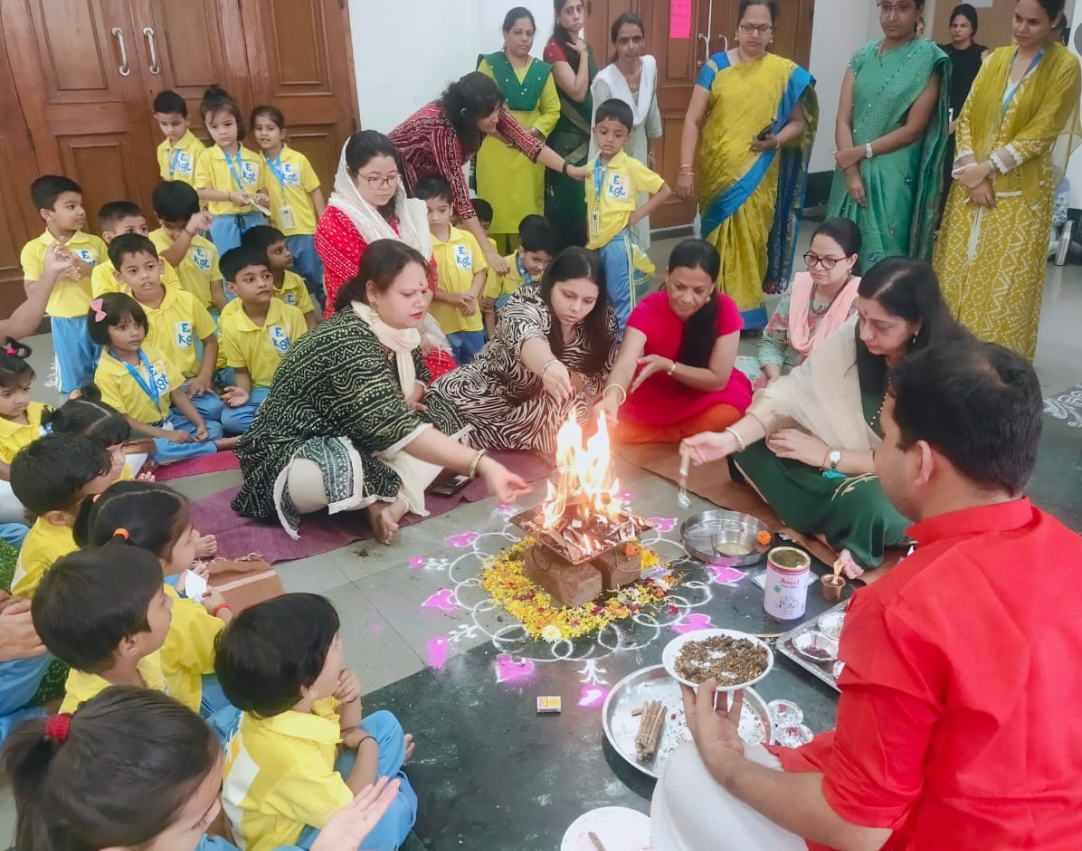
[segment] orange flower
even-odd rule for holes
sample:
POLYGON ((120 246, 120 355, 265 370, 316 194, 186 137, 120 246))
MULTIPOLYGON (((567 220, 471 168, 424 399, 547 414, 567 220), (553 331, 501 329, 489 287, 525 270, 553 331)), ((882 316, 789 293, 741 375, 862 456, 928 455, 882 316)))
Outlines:
POLYGON ((758 543, 763 546, 767 546, 771 543, 773 536, 771 532, 767 530, 763 530, 758 533, 757 538, 758 543))

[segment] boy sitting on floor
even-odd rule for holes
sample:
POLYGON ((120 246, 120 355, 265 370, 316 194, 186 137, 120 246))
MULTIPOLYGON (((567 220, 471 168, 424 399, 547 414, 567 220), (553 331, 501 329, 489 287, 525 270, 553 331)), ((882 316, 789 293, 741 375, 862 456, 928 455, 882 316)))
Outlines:
POLYGON ((293 271, 294 259, 288 247, 285 235, 278 229, 268 225, 252 227, 242 235, 242 245, 262 250, 265 254, 274 280, 274 294, 276 298, 299 309, 302 313, 309 331, 316 326, 315 308, 303 277, 293 271))
MULTIPOLYGON (((148 226, 146 218, 139 206, 131 201, 114 201, 103 205, 98 214, 98 221, 102 231, 102 237, 107 246, 120 236, 132 234, 148 236, 148 226)), ((95 267, 91 276, 91 288, 93 297, 98 298, 109 292, 122 292, 131 294, 130 288, 117 278, 114 262, 108 257, 103 257, 95 267)), ((180 285, 175 269, 165 268, 162 273, 162 281, 169 285, 180 285)))
POLYGON ((496 312, 503 307, 513 294, 525 284, 538 284, 558 249, 558 236, 545 217, 538 215, 528 215, 519 224, 519 245, 514 253, 504 258, 509 265, 509 272, 504 276, 490 275, 485 286, 482 307, 486 332, 491 339, 495 326, 496 312))

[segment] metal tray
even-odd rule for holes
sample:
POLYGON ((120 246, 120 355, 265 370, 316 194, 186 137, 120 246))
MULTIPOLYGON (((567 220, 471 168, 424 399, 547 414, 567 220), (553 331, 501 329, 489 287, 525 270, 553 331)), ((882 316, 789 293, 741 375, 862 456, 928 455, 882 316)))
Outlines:
POLYGON ((681 526, 681 535, 684 546, 689 555, 707 564, 719 566, 744 567, 757 563, 767 552, 772 544, 763 545, 758 542, 757 537, 762 531, 771 532, 767 525, 752 515, 728 510, 709 510, 692 515, 681 526), (714 547, 715 539, 730 543, 740 543, 750 548, 749 554, 741 556, 728 556, 717 553, 714 547))
MULTIPOLYGON (((668 756, 681 744, 691 738, 686 726, 679 684, 666 671, 663 665, 655 665, 632 673, 614 686, 607 697, 603 709, 603 725, 605 734, 615 751, 632 766, 651 777, 658 778, 668 756), (634 741, 639 728, 639 717, 631 714, 633 710, 640 708, 647 700, 660 700, 666 707, 668 712, 657 754, 649 765, 640 764, 636 758, 634 741)), ((760 695, 751 688, 745 688, 744 693, 745 700, 740 725, 741 736, 749 744, 769 742, 772 736, 772 727, 768 707, 760 695)))
POLYGON ((825 662, 815 662, 808 659, 798 653, 792 643, 793 638, 806 631, 818 629, 818 623, 819 619, 835 612, 845 612, 849 605, 850 600, 846 600, 802 623, 792 630, 779 637, 776 643, 776 650, 813 675, 835 689, 839 691, 833 671, 835 661, 825 662))

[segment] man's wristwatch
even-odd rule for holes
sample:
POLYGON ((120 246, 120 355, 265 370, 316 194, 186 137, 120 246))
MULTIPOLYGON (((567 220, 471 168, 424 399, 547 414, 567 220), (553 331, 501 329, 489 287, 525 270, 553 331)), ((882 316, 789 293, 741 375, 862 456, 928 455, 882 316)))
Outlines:
POLYGON ((831 473, 837 473, 837 468, 842 459, 842 455, 841 451, 834 449, 827 454, 827 461, 829 465, 829 469, 831 473))

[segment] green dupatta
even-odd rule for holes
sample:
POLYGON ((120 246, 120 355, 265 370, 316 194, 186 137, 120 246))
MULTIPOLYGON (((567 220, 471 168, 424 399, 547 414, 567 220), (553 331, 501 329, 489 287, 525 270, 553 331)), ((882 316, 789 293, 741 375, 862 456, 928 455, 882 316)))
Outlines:
POLYGON ((486 61, 492 70, 498 87, 505 99, 507 110, 527 112, 537 108, 544 88, 552 71, 552 66, 548 63, 535 59, 531 63, 524 78, 520 83, 515 70, 502 50, 488 55, 483 54, 478 57, 478 68, 482 60, 486 61))

